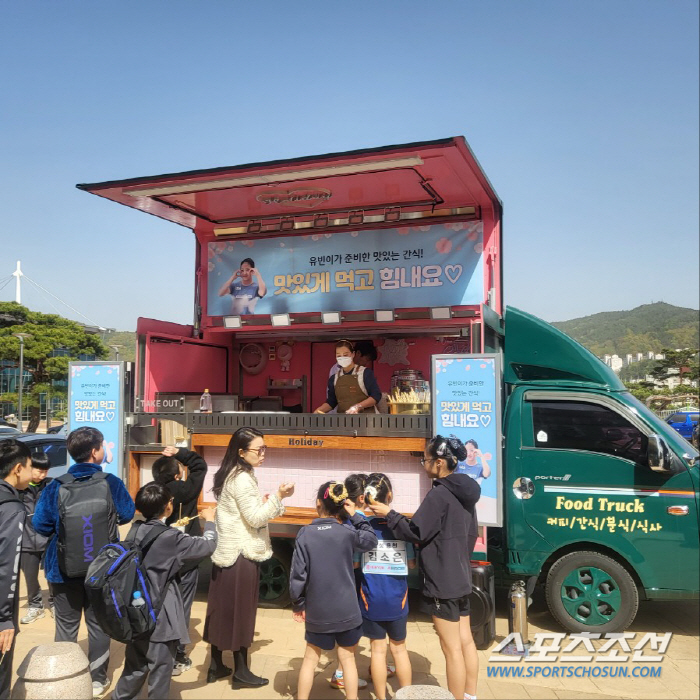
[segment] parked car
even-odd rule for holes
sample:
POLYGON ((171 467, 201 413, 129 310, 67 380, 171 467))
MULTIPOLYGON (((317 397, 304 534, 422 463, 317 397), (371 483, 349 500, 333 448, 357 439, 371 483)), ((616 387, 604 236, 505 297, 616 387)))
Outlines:
POLYGON ((12 427, 8 425, 0 425, 0 439, 7 437, 14 437, 23 433, 16 428, 12 427))
POLYGON ((50 466, 48 476, 54 478, 62 475, 68 471, 68 458, 65 437, 54 435, 15 432, 11 434, 3 432, 4 428, 0 427, 0 440, 12 438, 24 443, 29 447, 32 454, 46 454, 50 462, 50 466))
POLYGON ((668 417, 666 422, 673 428, 683 437, 690 442, 694 426, 697 425, 700 419, 700 412, 696 409, 692 410, 687 410, 679 411, 668 417))
POLYGON ((59 425, 50 427, 46 432, 49 434, 56 434, 65 435, 67 431, 67 426, 65 423, 59 425))

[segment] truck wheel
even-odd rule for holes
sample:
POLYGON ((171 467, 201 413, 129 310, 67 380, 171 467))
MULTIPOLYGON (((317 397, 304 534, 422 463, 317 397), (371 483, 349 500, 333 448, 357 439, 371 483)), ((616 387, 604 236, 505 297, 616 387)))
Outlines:
POLYGON ((639 596, 636 584, 627 570, 615 560, 598 552, 582 551, 568 554, 556 561, 549 571, 546 583, 546 596, 549 610, 560 625, 569 631, 578 632, 620 632, 628 628, 634 619, 638 608, 639 596))
POLYGON ((289 547, 284 543, 273 543, 273 556, 268 560, 261 563, 260 570, 259 597, 259 606, 263 608, 284 608, 290 603, 289 586, 289 581, 291 566, 291 553, 289 547))

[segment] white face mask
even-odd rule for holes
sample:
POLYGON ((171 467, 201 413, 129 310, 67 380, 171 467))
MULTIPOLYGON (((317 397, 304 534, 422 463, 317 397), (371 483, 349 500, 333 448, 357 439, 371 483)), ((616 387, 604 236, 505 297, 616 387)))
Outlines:
POLYGON ((352 365, 352 357, 343 356, 341 357, 337 357, 336 360, 338 365, 343 368, 348 367, 351 363, 352 365))

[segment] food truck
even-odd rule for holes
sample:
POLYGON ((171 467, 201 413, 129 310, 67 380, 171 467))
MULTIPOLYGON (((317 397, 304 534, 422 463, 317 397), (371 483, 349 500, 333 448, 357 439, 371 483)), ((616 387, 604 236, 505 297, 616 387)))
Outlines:
POLYGON ((281 481, 294 481, 297 487, 284 515, 270 525, 275 555, 262 569, 261 600, 280 605, 288 603, 287 576, 295 532, 315 515, 315 491, 322 482, 357 472, 385 472, 393 483, 396 509, 413 514, 431 485, 419 464, 426 442, 433 434, 454 434, 472 445, 469 459, 458 468, 481 482, 480 524, 487 527, 478 554, 493 563, 499 583, 525 578, 542 585, 553 616, 569 631, 618 632, 631 624, 640 601, 698 597, 698 453, 629 393, 610 368, 556 328, 520 310, 504 307, 502 203, 463 137, 83 185, 78 188, 191 229, 195 240, 193 320, 191 326, 140 317, 133 408, 127 417, 126 477, 132 494, 150 478, 150 466, 165 444, 188 444, 210 465, 201 503, 212 503, 211 484, 233 432, 243 425, 263 430, 268 451, 257 476, 262 493, 273 492, 281 481), (389 407, 357 413, 313 413, 325 401, 338 339, 372 341, 378 353, 372 368, 389 407), (211 394, 211 412, 200 412, 200 395, 211 394))

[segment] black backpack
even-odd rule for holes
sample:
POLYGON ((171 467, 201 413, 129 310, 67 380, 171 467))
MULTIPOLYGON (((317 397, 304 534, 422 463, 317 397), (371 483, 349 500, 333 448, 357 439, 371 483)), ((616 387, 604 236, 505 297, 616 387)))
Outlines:
POLYGON ((68 578, 83 577, 100 549, 107 544, 118 541, 117 516, 106 473, 97 471, 90 476, 76 479, 72 474, 66 474, 59 477, 58 503, 59 525, 57 542, 58 562, 61 573, 68 578))
POLYGON ((160 596, 152 589, 142 562, 150 547, 156 539, 170 528, 162 523, 155 523, 139 545, 133 540, 140 523, 134 523, 124 542, 105 545, 90 565, 85 580, 85 588, 90 605, 101 628, 112 639, 124 643, 149 637, 155 629, 158 614, 168 583, 160 596), (133 605, 135 591, 140 591, 140 598, 145 603, 140 606, 133 605))

